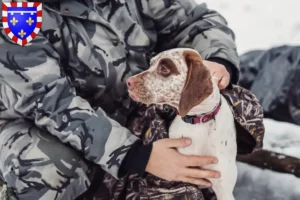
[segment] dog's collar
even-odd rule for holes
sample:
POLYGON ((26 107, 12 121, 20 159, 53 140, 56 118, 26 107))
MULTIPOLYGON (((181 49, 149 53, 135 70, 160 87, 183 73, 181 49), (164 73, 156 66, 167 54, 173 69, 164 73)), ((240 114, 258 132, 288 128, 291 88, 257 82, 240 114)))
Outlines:
POLYGON ((205 123, 213 119, 215 119, 215 117, 218 113, 220 109, 221 105, 221 98, 220 101, 211 112, 200 114, 202 115, 188 115, 184 117, 182 117, 182 120, 187 123, 194 124, 205 123))

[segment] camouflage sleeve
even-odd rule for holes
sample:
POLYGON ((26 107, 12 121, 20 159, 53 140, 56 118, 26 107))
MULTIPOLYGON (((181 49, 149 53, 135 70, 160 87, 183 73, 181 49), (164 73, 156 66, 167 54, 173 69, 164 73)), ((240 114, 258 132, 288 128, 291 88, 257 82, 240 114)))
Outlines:
POLYGON ((0 112, 0 120, 7 120, 20 118, 24 118, 34 121, 37 126, 45 130, 59 138, 62 142, 70 145, 84 154, 87 159, 100 165, 103 169, 117 178, 120 164, 124 158, 129 148, 137 139, 134 135, 115 121, 107 117, 102 109, 93 110, 87 101, 76 95, 75 89, 71 87, 63 71, 60 67, 60 61, 59 56, 53 49, 43 35, 39 34, 28 46, 22 47, 11 42, 3 30, 0 24, 0 103, 2 112, 0 112))
POLYGON ((206 4, 200 4, 193 0, 178 0, 174 1, 168 0, 139 0, 138 5, 144 16, 146 15, 145 20, 150 18, 154 21, 158 36, 158 43, 163 50, 178 47, 192 48, 198 51, 203 58, 203 59, 216 58, 220 58, 228 61, 235 65, 234 72, 237 76, 238 71, 239 61, 236 49, 235 38, 233 31, 228 27, 225 19, 217 12, 207 8, 206 4))

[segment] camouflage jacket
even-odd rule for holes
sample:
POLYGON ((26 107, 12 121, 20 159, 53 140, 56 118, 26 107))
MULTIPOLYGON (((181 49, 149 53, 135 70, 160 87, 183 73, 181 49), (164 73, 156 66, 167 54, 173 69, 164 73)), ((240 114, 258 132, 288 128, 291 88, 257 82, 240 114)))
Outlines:
MULTIPOLYGON (((116 177, 121 163, 131 145, 136 141, 137 137, 133 135, 125 127, 126 117, 134 106, 128 97, 124 80, 128 77, 147 69, 150 58, 163 50, 178 47, 186 47, 196 49, 204 59, 213 58, 221 58, 228 61, 237 67, 238 59, 233 32, 228 28, 225 19, 218 13, 207 8, 205 4, 198 4, 191 0, 96 0, 71 0, 67 1, 51 0, 45 0, 43 6, 43 19, 42 28, 36 38, 24 47, 15 44, 11 41, 3 30, 2 20, 0 24, 0 120, 6 120, 20 118, 27 118, 33 120, 37 126, 46 130, 57 137, 63 142, 82 152, 88 160, 98 164, 105 170, 116 177)), ((235 68, 234 73, 236 78, 239 69, 235 68)))

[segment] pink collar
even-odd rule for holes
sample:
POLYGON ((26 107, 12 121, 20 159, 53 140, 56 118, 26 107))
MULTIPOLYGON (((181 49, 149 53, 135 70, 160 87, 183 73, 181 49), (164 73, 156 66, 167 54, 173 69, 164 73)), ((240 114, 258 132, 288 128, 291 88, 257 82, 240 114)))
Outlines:
MULTIPOLYGON (((218 113, 220 109, 221 105, 221 99, 220 101, 211 112, 200 114, 202 115, 188 115, 184 117, 182 117, 182 120, 187 123, 194 124, 205 123, 213 119, 215 119, 215 117, 218 113)), ((177 113, 178 115, 178 112, 177 113)))

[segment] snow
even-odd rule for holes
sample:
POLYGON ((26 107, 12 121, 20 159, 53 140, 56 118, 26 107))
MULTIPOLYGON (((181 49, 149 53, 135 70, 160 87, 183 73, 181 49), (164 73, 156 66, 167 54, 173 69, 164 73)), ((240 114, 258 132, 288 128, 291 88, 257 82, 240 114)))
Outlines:
POLYGON ((268 170, 263 170, 247 165, 248 164, 239 163, 238 166, 239 173, 238 180, 235 190, 235 194, 236 200, 300 200, 300 179, 292 175, 276 173, 272 171, 268 170))
POLYGON ((234 30, 239 53, 244 53, 247 51, 254 49, 264 49, 285 44, 300 45, 300 14, 299 10, 300 4, 300 0, 287 0, 281 1, 277 0, 198 0, 198 2, 203 2, 207 3, 208 7, 216 10, 224 16, 228 22, 230 27, 234 30))
MULTIPOLYGON (((235 194, 236 200, 300 200, 300 179, 292 175, 282 173, 278 173, 268 170, 264 170, 242 163, 238 163, 239 175, 235 190, 235 194)), ((284 122, 280 122, 270 119, 264 119, 265 128, 264 149, 300 158, 300 126, 284 122)))
POLYGON ((264 119, 264 123, 266 128, 266 131, 264 141, 264 149, 269 150, 291 156, 296 157, 300 159, 300 126, 284 122, 280 122, 270 119, 264 119))

